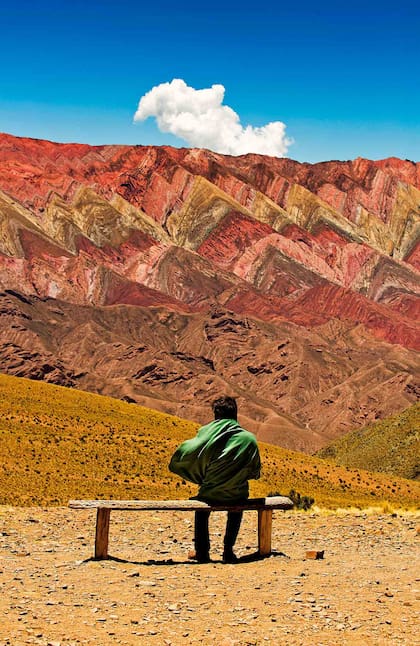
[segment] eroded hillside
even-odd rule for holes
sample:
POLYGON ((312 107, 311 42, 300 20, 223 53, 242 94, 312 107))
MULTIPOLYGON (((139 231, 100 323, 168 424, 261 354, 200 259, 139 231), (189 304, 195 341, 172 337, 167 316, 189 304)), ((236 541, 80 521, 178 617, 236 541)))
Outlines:
POLYGON ((62 144, 0 135, 0 283, 1 293, 0 366, 1 371, 104 393, 204 421, 209 400, 224 390, 237 396, 249 427, 262 438, 295 449, 312 451, 352 429, 405 408, 417 399, 418 301, 420 165, 400 160, 333 162, 312 165, 255 155, 228 157, 207 151, 159 147, 62 144))

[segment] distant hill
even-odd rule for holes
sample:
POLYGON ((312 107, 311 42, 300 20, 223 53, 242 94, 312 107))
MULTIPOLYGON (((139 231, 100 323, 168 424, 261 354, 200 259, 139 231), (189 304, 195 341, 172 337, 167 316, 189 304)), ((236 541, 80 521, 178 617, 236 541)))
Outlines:
MULTIPOLYGON (((44 383, 0 374, 0 504, 24 506, 43 505, 65 505, 70 498, 187 498, 195 492, 195 488, 169 472, 167 466, 172 453, 181 441, 196 434, 197 424, 115 399, 44 383)), ((303 495, 314 497, 318 505, 332 508, 354 506, 390 505, 398 507, 413 507, 420 498, 420 483, 332 465, 318 458, 261 443, 263 470, 262 480, 251 482, 251 495, 262 496, 277 492, 287 494, 293 489, 303 495)))
POLYGON ((420 479, 420 404, 416 404, 401 413, 354 431, 335 441, 318 452, 318 456, 344 466, 358 468, 395 475, 406 478, 420 479))

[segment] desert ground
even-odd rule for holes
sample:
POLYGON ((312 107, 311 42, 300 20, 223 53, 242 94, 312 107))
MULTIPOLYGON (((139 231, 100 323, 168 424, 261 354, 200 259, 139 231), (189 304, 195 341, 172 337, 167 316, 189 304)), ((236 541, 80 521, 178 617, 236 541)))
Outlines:
POLYGON ((364 645, 419 644, 420 574, 420 516, 414 513, 322 512, 275 512, 273 520, 273 556, 257 560, 256 512, 246 512, 236 548, 240 563, 229 565, 221 563, 222 540, 225 513, 214 513, 211 519, 212 563, 198 564, 188 561, 187 554, 192 546, 193 515, 180 512, 112 512, 111 517, 109 561, 92 561, 95 515, 93 511, 75 511, 64 508, 18 508, 2 506, 0 510, 0 644, 16 646, 27 644, 58 646, 82 644, 209 645, 364 645), (324 558, 316 561, 305 557, 308 550, 324 550, 324 558))

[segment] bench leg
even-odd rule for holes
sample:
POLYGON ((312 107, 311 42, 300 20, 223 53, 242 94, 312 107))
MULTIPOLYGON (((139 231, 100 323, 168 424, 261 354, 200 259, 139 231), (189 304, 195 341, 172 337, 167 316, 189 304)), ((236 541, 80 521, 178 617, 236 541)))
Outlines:
POLYGON ((261 556, 267 556, 271 554, 271 545, 272 523, 272 508, 267 510, 258 510, 258 551, 261 556))
POLYGON ((95 559, 99 560, 108 558, 108 543, 109 533, 110 509, 97 508, 97 512, 95 546, 95 559))

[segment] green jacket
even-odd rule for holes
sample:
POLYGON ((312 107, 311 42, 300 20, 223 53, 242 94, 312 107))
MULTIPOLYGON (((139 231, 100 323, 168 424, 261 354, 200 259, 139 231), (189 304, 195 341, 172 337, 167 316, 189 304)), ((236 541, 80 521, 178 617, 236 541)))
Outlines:
POLYGON ((215 420, 199 429, 195 437, 182 443, 173 455, 169 465, 170 471, 200 486, 198 494, 198 498, 211 502, 233 502, 248 498, 249 492, 248 480, 260 478, 260 456, 255 436, 241 427, 236 420, 230 419, 215 420))

